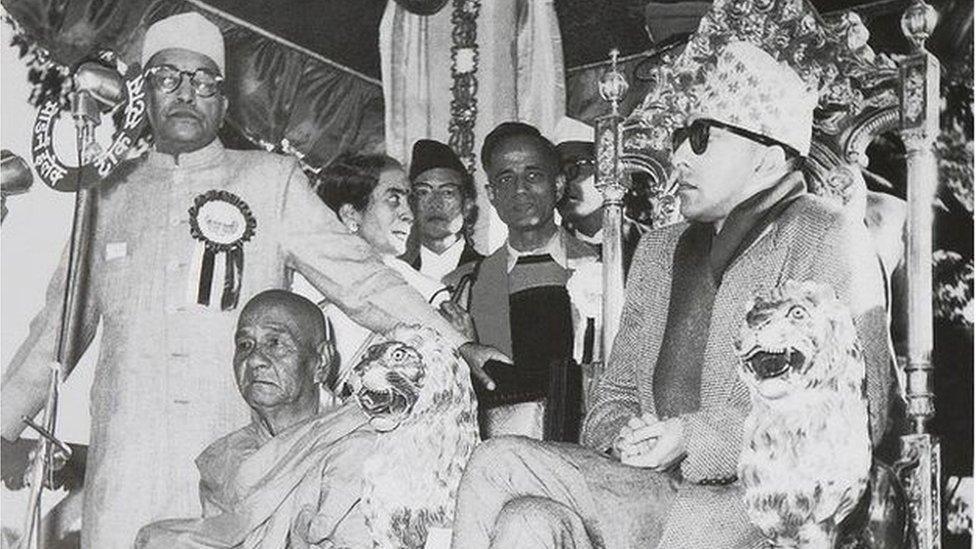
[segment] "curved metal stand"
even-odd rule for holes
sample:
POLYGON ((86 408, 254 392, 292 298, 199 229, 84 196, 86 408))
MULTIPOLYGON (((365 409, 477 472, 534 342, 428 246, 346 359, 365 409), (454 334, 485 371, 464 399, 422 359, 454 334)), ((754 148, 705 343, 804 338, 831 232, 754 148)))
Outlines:
MULTIPOLYGON (((63 451, 66 446, 55 438, 60 384, 71 362, 77 358, 76 343, 77 326, 80 319, 80 297, 85 290, 84 277, 89 244, 88 234, 94 212, 94 195, 89 190, 80 190, 75 195, 68 263, 57 349, 57 355, 51 365, 51 378, 42 418, 42 429, 38 429, 28 418, 24 418, 29 427, 34 428, 40 435, 31 466, 30 493, 23 537, 19 545, 20 549, 33 549, 41 546, 41 501, 45 484, 51 484, 54 471, 55 451, 63 451)), ((79 167, 93 160, 94 131, 100 120, 98 105, 88 92, 80 92, 71 97, 77 135, 76 141, 79 167)))

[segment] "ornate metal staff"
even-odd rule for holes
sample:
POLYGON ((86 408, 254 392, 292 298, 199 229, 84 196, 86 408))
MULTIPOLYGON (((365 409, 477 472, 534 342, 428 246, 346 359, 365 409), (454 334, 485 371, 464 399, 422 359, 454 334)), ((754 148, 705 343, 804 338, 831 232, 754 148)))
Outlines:
POLYGON ((912 432, 901 437, 902 459, 919 462, 906 480, 915 529, 920 547, 941 548, 940 447, 938 439, 927 432, 927 422, 934 414, 933 369, 931 359, 933 344, 933 315, 932 252, 933 202, 938 182, 938 169, 933 145, 939 132, 939 90, 940 70, 938 60, 925 49, 925 42, 937 23, 938 13, 922 0, 914 0, 904 13, 901 21, 902 31, 912 44, 914 51, 899 62, 901 133, 907 154, 908 235, 906 246, 909 314, 908 337, 908 361, 906 370, 908 411, 912 432))
POLYGON ((617 68, 618 49, 610 51, 611 65, 599 82, 599 90, 602 98, 611 103, 611 114, 600 117, 596 120, 595 139, 597 155, 596 170, 596 186, 603 194, 603 249, 602 253, 603 275, 603 352, 604 360, 609 357, 614 339, 618 331, 624 300, 624 274, 622 236, 623 198, 627 191, 627 180, 622 163, 622 133, 624 117, 619 113, 619 103, 627 91, 629 86, 624 76, 617 68))

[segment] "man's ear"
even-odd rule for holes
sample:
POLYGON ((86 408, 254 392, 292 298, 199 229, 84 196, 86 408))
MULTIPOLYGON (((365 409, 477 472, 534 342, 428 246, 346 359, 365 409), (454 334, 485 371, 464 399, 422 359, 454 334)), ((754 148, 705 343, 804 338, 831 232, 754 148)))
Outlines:
POLYGON ((785 150, 779 146, 763 146, 762 150, 758 151, 755 171, 758 176, 764 176, 778 174, 785 170, 787 162, 785 150))
POLYGON ((317 346, 317 350, 318 365, 314 374, 315 383, 323 384, 328 390, 335 390, 335 385, 337 381, 339 368, 339 355, 335 348, 334 342, 327 338, 317 346))
POLYGON ((476 206, 476 200, 473 198, 466 198, 462 200, 461 211, 462 215, 466 220, 471 215, 473 211, 476 206))
POLYGON ((562 199, 566 189, 566 179, 564 175, 560 173, 561 174, 556 175, 555 180, 556 202, 560 202, 562 199))
POLYGON ((346 203, 341 206, 339 210, 339 217, 341 221, 351 232, 357 232, 362 220, 362 213, 357 210, 350 204, 346 203))
POLYGON ((495 205, 496 195, 493 187, 491 184, 487 184, 485 188, 486 188, 486 193, 489 200, 494 207, 495 205))
POLYGON ((222 127, 226 121, 226 116, 229 105, 229 101, 226 96, 221 95, 221 105, 220 122, 218 125, 218 129, 222 127))
POLYGON ((469 224, 473 225, 476 219, 478 208, 475 198, 467 198, 462 203, 461 212, 462 218, 466 226, 469 224))

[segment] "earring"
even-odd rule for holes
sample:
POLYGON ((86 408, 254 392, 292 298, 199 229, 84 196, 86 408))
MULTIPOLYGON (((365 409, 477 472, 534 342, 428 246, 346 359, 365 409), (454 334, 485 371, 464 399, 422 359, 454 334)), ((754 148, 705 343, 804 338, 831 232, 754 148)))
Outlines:
POLYGON ((358 232, 359 228, 359 224, 355 222, 350 222, 347 226, 350 231, 354 233, 358 232))

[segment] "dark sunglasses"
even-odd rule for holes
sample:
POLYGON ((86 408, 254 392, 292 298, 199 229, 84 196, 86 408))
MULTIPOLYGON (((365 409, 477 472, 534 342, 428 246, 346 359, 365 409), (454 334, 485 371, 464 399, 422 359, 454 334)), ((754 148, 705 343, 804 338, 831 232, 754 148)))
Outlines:
POLYGON ((568 182, 574 181, 580 177, 592 175, 595 171, 595 160, 588 158, 577 158, 579 159, 570 160, 562 163, 561 168, 562 173, 568 182))
POLYGON ((672 135, 672 152, 676 151, 687 139, 690 143, 691 149, 697 155, 704 154, 707 148, 711 127, 716 127, 746 138, 766 146, 779 146, 785 149, 789 157, 800 155, 796 150, 772 138, 735 126, 711 119, 698 119, 687 126, 675 129, 672 135))
POLYGON ((177 90, 182 84, 184 77, 189 77, 191 87, 197 96, 205 98, 213 96, 222 91, 223 77, 201 68, 194 71, 185 71, 171 65, 164 64, 149 68, 146 72, 154 86, 166 93, 171 93, 177 90))

